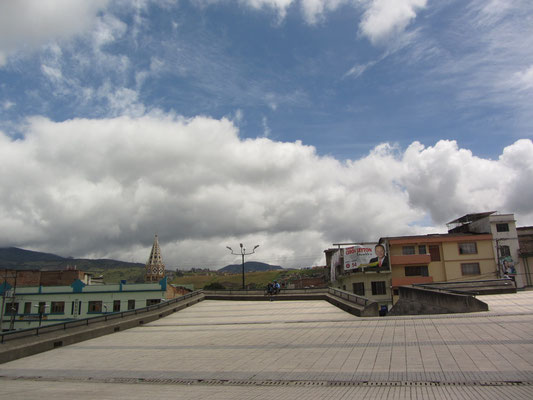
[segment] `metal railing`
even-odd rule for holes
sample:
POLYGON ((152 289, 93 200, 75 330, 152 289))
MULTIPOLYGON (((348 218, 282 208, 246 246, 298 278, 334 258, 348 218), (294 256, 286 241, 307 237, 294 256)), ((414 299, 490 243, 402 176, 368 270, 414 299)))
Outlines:
MULTIPOLYGON (((315 288, 293 289, 281 289, 275 296, 283 295, 314 294, 326 294, 328 293, 341 299, 343 299, 355 304, 365 307, 376 302, 366 298, 340 289, 328 287, 329 288, 315 288)), ((257 296, 270 295, 264 290, 247 290, 240 289, 236 290, 205 290, 205 294, 212 295, 243 296, 242 295, 254 296, 253 295, 257 296)))
MULTIPOLYGON (((266 289, 249 289, 251 290, 243 289, 229 289, 225 290, 203 290, 207 294, 236 295, 234 296, 242 295, 266 295, 267 293, 266 289)), ((282 294, 305 294, 326 293, 328 288, 304 288, 302 289, 280 289, 277 295, 282 294)))
POLYGON ((140 308, 124 311, 113 312, 93 317, 78 319, 74 319, 69 321, 46 325, 38 327, 4 332, 0 332, 0 343, 3 344, 7 337, 7 340, 23 337, 32 336, 36 336, 42 333, 64 330, 81 326, 88 326, 95 323, 111 320, 123 318, 133 315, 137 315, 164 308, 187 299, 194 297, 203 293, 203 290, 198 290, 176 298, 164 301, 160 303, 140 308))
POLYGON ((328 287, 328 292, 333 295, 342 299, 348 300, 348 301, 365 307, 370 304, 375 303, 375 301, 366 298, 340 289, 330 287, 329 289, 328 287))

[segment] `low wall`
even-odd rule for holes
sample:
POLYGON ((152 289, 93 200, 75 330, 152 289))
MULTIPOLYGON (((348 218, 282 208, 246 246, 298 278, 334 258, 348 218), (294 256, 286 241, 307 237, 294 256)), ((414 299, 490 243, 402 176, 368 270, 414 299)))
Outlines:
POLYGON ((129 313, 122 317, 117 313, 102 317, 80 320, 79 324, 71 323, 64 327, 51 325, 37 329, 18 331, 4 337, 4 342, 0 344, 0 364, 13 360, 90 339, 135 327, 154 321, 204 300, 204 294, 200 292, 191 297, 161 304, 161 306, 141 313, 129 313))
POLYGON ((272 298, 274 300, 326 300, 325 296, 328 292, 327 288, 322 289, 281 289, 278 294, 270 296, 263 290, 204 290, 205 300, 236 300, 240 301, 244 300, 261 301, 268 301, 272 298))
POLYGON ((389 316, 400 315, 443 314, 452 313, 462 313, 488 311, 488 305, 471 295, 459 294, 444 291, 425 288, 408 286, 399 287, 399 300, 391 309, 388 314, 389 316))
POLYGON ((359 317, 374 317, 379 315, 379 310, 377 302, 372 302, 365 306, 358 305, 334 295, 328 293, 326 299, 328 302, 345 311, 359 317))
POLYGON ((321 289, 282 289, 280 293, 272 296, 265 294, 265 291, 259 290, 228 290, 210 291, 204 290, 206 300, 236 300, 270 301, 270 299, 275 301, 306 300, 324 300, 347 312, 360 317, 378 316, 378 305, 377 303, 345 291, 338 289, 325 288, 321 289), (361 300, 364 302, 360 304, 353 300, 361 300))
POLYGON ((485 295, 496 294, 517 293, 516 283, 511 279, 494 279, 492 280, 471 281, 455 282, 443 282, 422 284, 414 285, 414 286, 432 289, 442 289, 449 292, 454 292, 460 294, 485 295))

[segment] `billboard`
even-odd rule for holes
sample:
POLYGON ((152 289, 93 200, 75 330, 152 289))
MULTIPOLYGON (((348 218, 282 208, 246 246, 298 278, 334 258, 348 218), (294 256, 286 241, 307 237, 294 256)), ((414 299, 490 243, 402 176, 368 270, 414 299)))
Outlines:
POLYGON ((350 247, 344 248, 344 271, 388 271, 390 270, 388 258, 385 247, 384 245, 377 243, 362 243, 350 247))

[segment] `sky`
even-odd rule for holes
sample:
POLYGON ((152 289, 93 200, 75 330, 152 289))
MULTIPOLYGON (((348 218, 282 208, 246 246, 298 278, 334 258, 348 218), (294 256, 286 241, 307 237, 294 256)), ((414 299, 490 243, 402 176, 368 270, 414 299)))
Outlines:
POLYGON ((83 0, 5 0, 0 6, 0 247, 12 246, 74 257, 111 258, 145 263, 156 233, 167 268, 220 267, 241 260, 226 249, 227 245, 238 251, 240 242, 249 250, 260 244, 254 255, 245 258, 291 268, 325 264, 323 251, 334 243, 377 241, 380 237, 446 232, 446 223, 467 213, 490 211, 515 214, 518 226, 533 225, 533 7, 531 0, 83 0))

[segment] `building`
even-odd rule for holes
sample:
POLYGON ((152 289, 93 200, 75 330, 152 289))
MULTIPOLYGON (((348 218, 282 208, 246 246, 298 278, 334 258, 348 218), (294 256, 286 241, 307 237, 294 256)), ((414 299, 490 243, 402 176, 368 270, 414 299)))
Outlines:
POLYGON ((145 282, 157 282, 165 277, 165 266, 162 260, 160 247, 158 241, 158 237, 159 236, 155 235, 154 241, 151 252, 145 267, 145 282))
POLYGON ((39 270, 18 270, 6 269, 0 270, 0 283, 7 282, 12 286, 58 286, 69 285, 78 280, 82 281, 84 284, 89 285, 93 283, 93 278, 91 274, 84 271, 78 270, 74 267, 68 267, 68 269, 43 271, 39 270))
POLYGON ((380 238, 380 242, 386 246, 390 255, 391 271, 392 301, 396 302, 398 298, 398 287, 405 285, 439 282, 456 282, 470 280, 498 279, 498 267, 494 257, 493 238, 491 234, 460 233, 449 233, 447 234, 437 234, 380 238))
POLYGON ((438 282, 451 282, 494 279, 508 277, 515 279, 518 289, 532 284, 533 254, 533 227, 517 228, 513 214, 498 214, 494 211, 481 213, 467 214, 448 223, 448 233, 438 234, 391 237, 381 237, 378 242, 384 249, 385 257, 389 262, 389 268, 363 266, 354 268, 347 260, 346 252, 354 252, 348 246, 357 247, 358 251, 377 244, 373 243, 348 243, 336 244, 337 247, 325 250, 327 269, 331 285, 376 301, 381 306, 389 306, 395 303, 398 297, 398 286, 438 282))
POLYGON ((30 328, 37 326, 86 318, 103 314, 141 308, 183 295, 186 291, 167 284, 166 278, 157 283, 129 284, 124 283, 108 285, 87 285, 78 279, 69 286, 39 286, 17 287, 10 296, 5 296, 6 292, 15 289, 8 284, 0 287, 0 294, 3 298, 2 311, 2 330, 6 330, 30 328))
POLYGON ((498 277, 510 276, 515 280, 517 288, 523 288, 526 286, 525 273, 519 254, 519 243, 518 236, 514 214, 497 214, 494 210, 490 212, 467 214, 447 224, 449 233, 478 233, 491 234, 493 239, 493 249, 494 259, 498 267, 498 277))
MULTIPOLYGON (((367 265, 370 261, 375 259, 374 248, 380 244, 372 242, 370 243, 349 243, 335 244, 338 248, 331 248, 324 251, 326 258, 326 270, 329 271, 329 278, 331 286, 348 291, 360 296, 376 301, 380 309, 386 308, 389 309, 392 305, 391 278, 391 273, 390 266, 386 265, 379 267, 367 265), (361 262, 357 266, 353 267, 353 262, 349 261, 348 253, 353 251, 353 249, 361 249, 365 251, 366 257, 361 258, 361 262)), ((385 259, 389 259, 385 250, 385 259)))
POLYGON ((111 284, 91 285, 91 274, 73 269, 54 271, 42 271, 8 270, 0 271, 0 295, 2 299, 0 311, 0 330, 22 329, 85 318, 144 307, 184 295, 190 291, 186 288, 168 284, 165 275, 165 268, 162 262, 157 234, 146 267, 146 283, 136 284, 127 284, 124 280, 119 284, 111 284))

